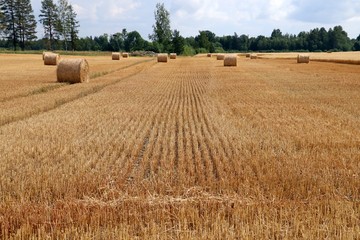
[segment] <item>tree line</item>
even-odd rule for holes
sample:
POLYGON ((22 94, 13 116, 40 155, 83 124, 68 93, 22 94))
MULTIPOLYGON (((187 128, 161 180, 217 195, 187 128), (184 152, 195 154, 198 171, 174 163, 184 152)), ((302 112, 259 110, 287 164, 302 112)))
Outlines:
POLYGON ((348 51, 352 50, 360 51, 360 35, 355 39, 350 39, 346 31, 340 26, 336 26, 327 30, 323 28, 315 28, 307 32, 303 31, 298 34, 283 34, 280 29, 274 29, 270 36, 264 36, 250 37, 246 34, 238 35, 235 31, 234 35, 219 36, 208 30, 201 30, 196 37, 182 37, 179 31, 171 29, 170 14, 163 4, 157 3, 154 13, 155 21, 153 28, 153 33, 148 36, 150 41, 144 39, 139 32, 135 31, 128 32, 126 28, 118 32, 92 37, 78 37, 80 25, 76 18, 76 14, 71 4, 66 0, 58 0, 57 5, 51 0, 42 0, 41 13, 39 17, 44 29, 44 39, 37 39, 36 32, 36 22, 31 5, 30 0, 0 0, 0 31, 3 37, 0 41, 0 48, 5 48, 39 50, 43 49, 56 50, 101 51, 126 51, 130 52, 137 51, 170 52, 186 55, 192 55, 197 53, 262 51, 266 52, 279 51, 348 51))

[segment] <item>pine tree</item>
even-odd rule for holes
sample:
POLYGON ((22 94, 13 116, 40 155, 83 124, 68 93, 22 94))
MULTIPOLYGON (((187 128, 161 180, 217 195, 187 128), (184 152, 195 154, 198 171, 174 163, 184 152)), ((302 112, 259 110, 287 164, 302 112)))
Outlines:
POLYGON ((23 51, 27 42, 36 39, 36 23, 31 4, 29 0, 0 0, 0 6, 3 16, 1 19, 1 26, 3 26, 3 31, 5 35, 8 40, 12 45, 16 52, 18 44, 23 51))
POLYGON ((20 48, 24 51, 26 43, 33 40, 37 38, 36 35, 36 22, 32 7, 30 1, 31 0, 16 0, 16 4, 18 9, 17 14, 18 27, 17 25, 18 31, 20 48))
POLYGON ((40 10, 41 14, 39 15, 40 19, 40 21, 43 25, 44 29, 44 36, 47 40, 48 38, 47 47, 50 51, 51 50, 53 49, 55 41, 59 38, 58 25, 58 20, 57 7, 54 3, 53 0, 42 0, 41 5, 42 3, 42 9, 40 10))
POLYGON ((66 20, 68 28, 68 37, 70 41, 71 48, 73 51, 76 50, 76 43, 78 39, 78 34, 79 30, 78 30, 80 26, 79 23, 76 18, 77 16, 76 12, 73 9, 72 5, 69 5, 69 8, 67 14, 66 20))
POLYGON ((0 8, 3 14, 2 24, 4 27, 4 33, 6 37, 12 44, 14 50, 15 52, 17 48, 18 38, 19 40, 18 32, 16 14, 16 5, 15 0, 1 0, 0 3, 0 8))
POLYGON ((68 15, 70 4, 69 6, 68 0, 58 0, 57 11, 58 17, 58 21, 56 27, 60 37, 64 42, 65 48, 66 51, 68 47, 67 48, 69 33, 69 28, 68 15))

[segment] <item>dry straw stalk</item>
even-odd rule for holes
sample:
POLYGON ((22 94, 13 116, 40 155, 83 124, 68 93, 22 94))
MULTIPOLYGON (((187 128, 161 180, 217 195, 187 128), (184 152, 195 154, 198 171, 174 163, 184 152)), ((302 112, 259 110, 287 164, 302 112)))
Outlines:
POLYGON ((157 60, 158 62, 162 62, 167 63, 168 59, 168 54, 164 53, 166 54, 158 54, 157 56, 157 60))
POLYGON ((113 52, 112 55, 112 60, 120 60, 120 53, 117 53, 113 52))
POLYGON ((224 61, 224 66, 237 66, 237 56, 235 55, 226 55, 224 61))
POLYGON ((44 54, 44 65, 57 65, 60 59, 60 56, 58 54, 52 53, 48 53, 44 54))
POLYGON ((57 70, 57 81, 60 82, 78 83, 87 82, 89 81, 89 67, 88 63, 86 59, 63 59, 59 64, 57 70))

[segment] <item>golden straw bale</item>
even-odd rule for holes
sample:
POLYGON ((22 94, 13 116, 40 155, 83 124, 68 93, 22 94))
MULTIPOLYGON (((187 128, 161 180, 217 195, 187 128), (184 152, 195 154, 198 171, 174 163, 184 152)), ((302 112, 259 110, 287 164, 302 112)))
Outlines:
POLYGON ((116 52, 113 52, 112 55, 112 60, 120 60, 120 53, 116 52))
POLYGON ((57 81, 60 82, 78 83, 87 82, 89 81, 89 67, 88 63, 86 59, 65 59, 61 61, 60 62, 57 69, 57 81))
POLYGON ((164 53, 166 54, 158 54, 157 56, 157 60, 158 62, 162 62, 167 63, 168 59, 168 54, 164 53))
POLYGON ((297 59, 297 63, 308 63, 310 62, 310 58, 309 55, 304 55, 298 54, 297 59))
POLYGON ((250 58, 251 54, 249 53, 248 52, 245 56, 247 57, 245 58, 250 58))
POLYGON ((213 54, 209 53, 208 52, 207 57, 212 57, 212 55, 213 54))
POLYGON ((60 58, 59 54, 51 53, 46 53, 44 56, 44 65, 57 65, 60 59, 60 58))
POLYGON ((47 52, 45 50, 42 54, 42 59, 45 60, 45 55, 50 54, 54 54, 51 52, 47 52))
POLYGON ((224 59, 224 66, 237 66, 237 56, 235 55, 226 55, 224 59))
POLYGON ((257 54, 250 54, 250 59, 257 59, 258 58, 257 54))
POLYGON ((217 54, 217 60, 224 60, 225 58, 225 54, 217 54))
POLYGON ((122 52, 122 57, 125 58, 129 58, 129 53, 125 52, 123 54, 122 52))
POLYGON ((176 59, 177 58, 177 54, 175 53, 171 53, 170 55, 170 59, 176 59))

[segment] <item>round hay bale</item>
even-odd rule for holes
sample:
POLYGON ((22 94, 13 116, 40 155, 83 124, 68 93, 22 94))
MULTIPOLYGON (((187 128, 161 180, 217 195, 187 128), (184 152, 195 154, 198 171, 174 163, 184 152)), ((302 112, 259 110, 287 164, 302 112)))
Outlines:
POLYGON ((248 52, 245 56, 247 57, 245 58, 250 58, 251 54, 249 53, 248 52))
POLYGON ((303 55, 299 54, 297 57, 297 63, 309 63, 310 61, 310 56, 308 55, 303 55))
POLYGON ((171 53, 170 55, 170 59, 176 59, 177 58, 177 54, 175 53, 171 53))
POLYGON ((47 52, 45 50, 42 54, 42 59, 45 60, 45 55, 50 54, 54 54, 51 52, 47 52))
POLYGON ((212 57, 212 55, 213 54, 209 53, 208 52, 207 57, 212 57))
POLYGON ((60 59, 60 56, 58 54, 52 53, 46 53, 44 56, 44 65, 57 65, 60 59))
POLYGON ((87 60, 83 59, 65 59, 61 61, 60 62, 57 69, 57 81, 60 82, 78 83, 87 82, 89 81, 89 66, 87 60))
POLYGON ((225 59, 225 55, 223 54, 217 54, 217 60, 224 60, 225 59))
POLYGON ((120 60, 120 53, 114 52, 112 54, 112 60, 120 60))
POLYGON ((125 58, 129 58, 129 53, 125 52, 123 54, 122 52, 122 57, 125 58))
POLYGON ((258 58, 257 54, 250 54, 250 59, 257 59, 258 58))
POLYGON ((158 54, 157 56, 157 60, 158 62, 162 62, 167 63, 168 59, 168 54, 158 54))
POLYGON ((224 59, 224 66, 237 66, 237 56, 235 55, 226 55, 224 59))

